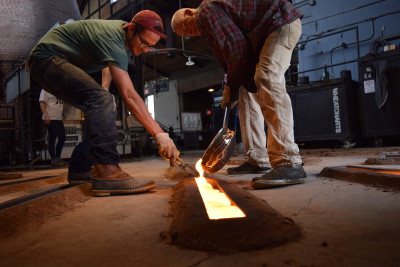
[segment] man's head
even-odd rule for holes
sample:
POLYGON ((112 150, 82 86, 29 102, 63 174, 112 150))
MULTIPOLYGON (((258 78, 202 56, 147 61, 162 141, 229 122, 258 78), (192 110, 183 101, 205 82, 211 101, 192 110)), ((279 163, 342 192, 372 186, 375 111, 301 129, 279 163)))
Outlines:
POLYGON ((152 11, 148 10, 143 10, 136 14, 130 23, 124 25, 124 28, 128 27, 127 34, 127 46, 132 52, 135 56, 154 50, 154 46, 160 39, 160 37, 165 39, 167 37, 164 33, 162 20, 159 15, 152 11))
POLYGON ((184 8, 177 11, 176 11, 172 18, 171 23, 172 28, 175 33, 182 36, 186 37, 197 36, 201 35, 196 23, 197 10, 195 9, 184 8))

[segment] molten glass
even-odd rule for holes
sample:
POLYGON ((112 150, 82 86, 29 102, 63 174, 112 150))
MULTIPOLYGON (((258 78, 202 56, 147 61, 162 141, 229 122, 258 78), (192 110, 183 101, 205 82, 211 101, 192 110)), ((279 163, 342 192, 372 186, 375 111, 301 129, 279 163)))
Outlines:
POLYGON ((400 175, 400 171, 392 170, 383 170, 371 169, 355 167, 347 167, 347 169, 359 170, 364 171, 369 171, 379 173, 389 174, 400 175))
POLYGON ((196 168, 200 175, 200 177, 195 178, 198 187, 206 209, 209 219, 212 220, 247 217, 244 213, 227 195, 222 189, 215 189, 204 177, 204 172, 201 165, 201 158, 196 164, 196 168))

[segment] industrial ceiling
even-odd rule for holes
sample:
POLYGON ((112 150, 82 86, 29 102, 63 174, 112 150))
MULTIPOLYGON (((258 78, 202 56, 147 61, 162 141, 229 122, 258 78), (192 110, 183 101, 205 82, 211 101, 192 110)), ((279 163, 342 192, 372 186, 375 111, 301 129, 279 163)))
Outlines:
MULTIPOLYGON (((168 36, 167 40, 161 40, 157 45, 158 51, 142 55, 142 72, 144 81, 153 80, 161 76, 170 78, 175 78, 205 71, 211 67, 218 66, 218 63, 213 55, 207 41, 202 37, 194 37, 187 39, 181 37, 172 32, 170 28, 170 20, 175 11, 181 8, 197 8, 202 0, 130 0, 130 5, 111 17, 110 19, 121 19, 126 21, 130 21, 134 15, 141 10, 146 9, 152 10, 158 13, 163 19, 165 30, 168 36), (191 66, 187 66, 189 55, 195 64, 191 66)), ((82 12, 89 0, 77 0, 80 11, 82 12)))

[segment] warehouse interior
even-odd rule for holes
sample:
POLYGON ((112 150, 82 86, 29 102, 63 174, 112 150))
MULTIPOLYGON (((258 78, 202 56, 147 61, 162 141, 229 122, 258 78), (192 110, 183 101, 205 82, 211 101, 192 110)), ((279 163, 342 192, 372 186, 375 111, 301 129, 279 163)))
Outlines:
MULTIPOLYGON (((304 184, 256 191, 250 185, 254 174, 231 175, 226 169, 241 164, 245 161, 237 108, 230 112, 228 127, 235 132, 237 144, 229 161, 218 172, 207 175, 247 212, 248 220, 228 219, 219 224, 204 217, 205 211, 192 187, 192 170, 223 125, 224 111, 220 106, 224 84, 224 71, 204 37, 183 38, 172 31, 170 20, 175 11, 181 8, 197 8, 203 0, 99 0, 3 1, 0 31, 0 214, 0 266, 127 266, 224 266, 398 266, 400 243, 400 104, 400 30, 398 26, 400 15, 400 2, 396 0, 356 0, 352 1, 296 0, 289 1, 303 13, 301 37, 293 53, 290 66, 285 74, 286 88, 292 104, 295 136, 309 181, 304 184), (154 51, 130 58, 128 71, 136 90, 143 99, 156 122, 168 133, 180 151, 183 164, 172 167, 158 154, 154 140, 126 109, 115 84, 111 83, 110 93, 114 95, 117 106, 118 151, 121 156, 121 166, 139 180, 153 179, 158 186, 146 194, 93 197, 88 184, 70 186, 67 181, 68 164, 74 149, 83 139, 83 112, 65 103, 63 120, 66 132, 66 140, 61 156, 65 166, 52 167, 47 145, 47 135, 39 103, 40 87, 30 76, 25 67, 31 49, 50 29, 72 21, 88 19, 123 20, 129 22, 140 10, 153 10, 161 16, 167 38, 160 41, 154 51)), ((92 77, 101 84, 101 73, 93 73, 92 77)))

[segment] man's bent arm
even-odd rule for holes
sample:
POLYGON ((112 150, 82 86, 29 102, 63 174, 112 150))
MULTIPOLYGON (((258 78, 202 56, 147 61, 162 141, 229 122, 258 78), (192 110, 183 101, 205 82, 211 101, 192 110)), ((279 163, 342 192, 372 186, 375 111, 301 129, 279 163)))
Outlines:
POLYGON ((162 133, 163 131, 156 121, 152 118, 143 100, 135 90, 132 82, 127 72, 124 70, 117 67, 110 62, 108 64, 112 78, 117 87, 122 98, 127 108, 138 122, 142 124, 151 135, 154 136, 159 133, 162 133))
POLYGON ((234 95, 238 95, 238 91, 244 80, 246 71, 250 63, 250 49, 248 41, 243 33, 232 18, 227 12, 224 7, 214 2, 209 2, 204 6, 207 6, 207 16, 198 16, 198 22, 201 26, 204 33, 209 42, 213 44, 212 47, 214 53, 223 66, 227 74, 227 84, 231 89, 231 93, 234 95))

